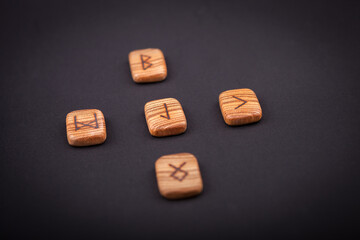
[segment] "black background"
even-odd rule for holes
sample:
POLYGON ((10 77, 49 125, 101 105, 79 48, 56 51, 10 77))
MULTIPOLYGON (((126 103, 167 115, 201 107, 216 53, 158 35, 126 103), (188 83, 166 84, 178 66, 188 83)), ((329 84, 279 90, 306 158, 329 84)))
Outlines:
POLYGON ((123 237, 165 237, 169 239, 189 239, 197 237, 250 239, 307 239, 311 237, 345 239, 355 235, 360 226, 359 135, 360 1, 280 1, 149 1, 1 1, 0 97, 1 101, 1 164, 0 168, 1 206, 1 234, 14 239, 119 239, 123 237), (204 193, 196 198, 178 201, 168 201, 159 195, 155 177, 154 163, 161 155, 189 151, 197 156, 204 180, 204 193), (184 135, 155 139, 148 132, 143 111, 145 102, 166 97, 174 97, 182 103, 188 122, 188 130, 184 135), (68 112, 88 108, 101 109, 106 119, 108 138, 104 144, 95 147, 75 148, 68 145, 66 140, 65 117, 68 112), (256 92, 263 110, 263 118, 258 124, 231 128, 224 123, 218 104, 218 95, 223 91, 237 88, 251 88, 256 92), (164 82, 142 85, 132 82, 128 62, 128 52, 148 47, 159 48, 165 53, 169 76, 164 82))

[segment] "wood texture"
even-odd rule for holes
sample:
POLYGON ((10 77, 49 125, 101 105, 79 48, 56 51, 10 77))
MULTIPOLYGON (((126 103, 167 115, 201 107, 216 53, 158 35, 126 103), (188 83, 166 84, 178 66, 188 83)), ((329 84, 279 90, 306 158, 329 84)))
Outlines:
POLYGON ((247 124, 259 121, 262 117, 262 110, 256 95, 251 89, 238 89, 230 90, 223 92, 219 95, 219 103, 224 120, 228 125, 240 125, 247 124))
POLYGON ((187 123, 185 115, 181 105, 179 101, 173 98, 167 98, 147 102, 144 108, 145 115, 149 131, 152 136, 160 137, 180 134, 186 131, 187 127, 187 123))
POLYGON ((105 119, 103 114, 100 110, 94 109, 86 109, 84 110, 79 110, 73 111, 67 114, 66 120, 67 138, 69 144, 73 146, 87 146, 99 144, 103 143, 106 139, 106 130, 105 119))
POLYGON ((164 80, 167 76, 167 69, 165 59, 161 49, 149 48, 147 49, 136 50, 129 53, 129 61, 132 77, 135 82, 140 83, 152 82, 156 82, 164 80))
POLYGON ((157 181, 160 194, 164 197, 168 199, 179 199, 193 196, 197 195, 201 193, 203 189, 203 184, 198 162, 195 156, 189 153, 177 153, 179 154, 166 155, 161 157, 156 161, 155 166, 157 181))

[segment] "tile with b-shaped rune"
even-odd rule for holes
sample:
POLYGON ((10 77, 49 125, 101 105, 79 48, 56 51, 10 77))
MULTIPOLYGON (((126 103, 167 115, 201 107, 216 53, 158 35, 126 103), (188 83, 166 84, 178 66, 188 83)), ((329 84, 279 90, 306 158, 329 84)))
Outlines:
POLYGON ((129 53, 129 60, 130 68, 133 80, 138 83, 143 83, 163 81, 167 76, 167 68, 164 55, 160 49, 149 48, 145 49, 135 50, 129 53))

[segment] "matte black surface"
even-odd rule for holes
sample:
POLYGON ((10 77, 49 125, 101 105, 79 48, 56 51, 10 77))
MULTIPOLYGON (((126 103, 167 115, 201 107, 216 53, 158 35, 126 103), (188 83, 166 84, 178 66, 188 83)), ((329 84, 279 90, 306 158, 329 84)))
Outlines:
POLYGON ((197 237, 250 239, 307 239, 311 237, 345 239, 356 235, 360 225, 359 136, 360 26, 360 1, 315 2, 289 1, 199 1, 179 2, 135 1, 2 1, 0 6, 1 32, 0 75, 1 123, 0 151, 1 234, 14 239, 119 239, 126 237, 165 237, 169 239, 188 239, 197 237), (203 177, 205 191, 199 197, 181 201, 167 201, 158 194, 153 163, 161 155, 189 151, 197 156, 203 177), (182 103, 188 122, 188 131, 180 136, 161 138, 150 137, 142 110, 146 101, 173 96, 182 103), (65 117, 69 111, 86 108, 98 108, 105 114, 108 138, 105 144, 95 147, 75 148, 68 145, 66 140, 65 117), (218 104, 218 95, 223 91, 237 88, 252 88, 256 93, 263 109, 263 118, 259 123, 240 127, 229 127, 224 123, 218 104), (128 64, 128 53, 132 50, 150 47, 160 48, 164 52, 168 67, 168 78, 162 83, 140 85, 132 81, 128 64))

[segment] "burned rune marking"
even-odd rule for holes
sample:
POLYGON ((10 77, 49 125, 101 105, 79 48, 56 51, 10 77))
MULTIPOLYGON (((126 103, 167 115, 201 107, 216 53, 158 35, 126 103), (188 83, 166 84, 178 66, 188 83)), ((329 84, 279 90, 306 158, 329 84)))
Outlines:
POLYGON ((170 120, 170 118, 168 110, 166 103, 164 103, 164 105, 167 117, 166 115, 166 117, 162 115, 159 116, 167 119, 170 120))
POLYGON ((231 96, 238 100, 242 101, 244 103, 242 103, 235 108, 236 109, 242 106, 247 103, 247 101, 242 99, 235 96, 231 96))
POLYGON ((74 116, 75 130, 76 131, 86 126, 96 129, 99 128, 98 121, 97 122, 97 117, 96 113, 94 113, 94 118, 96 119, 86 123, 77 121, 77 119, 76 115, 74 116), (79 126, 80 125, 82 126, 79 126))
POLYGON ((151 57, 152 56, 143 55, 141 54, 140 56, 143 70, 145 70, 151 67, 153 65, 149 62, 148 62, 151 57))
POLYGON ((170 176, 177 180, 181 182, 188 174, 188 172, 181 169, 186 163, 187 162, 183 162, 179 167, 177 167, 171 164, 168 165, 176 170, 170 175, 170 176), (177 173, 180 173, 181 175, 180 177, 176 176, 177 173))

